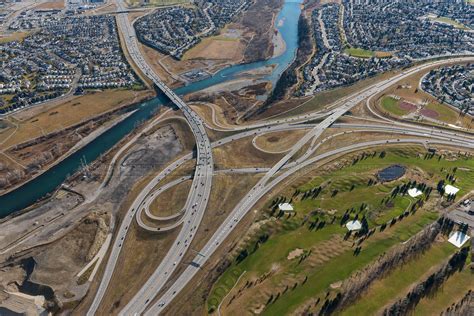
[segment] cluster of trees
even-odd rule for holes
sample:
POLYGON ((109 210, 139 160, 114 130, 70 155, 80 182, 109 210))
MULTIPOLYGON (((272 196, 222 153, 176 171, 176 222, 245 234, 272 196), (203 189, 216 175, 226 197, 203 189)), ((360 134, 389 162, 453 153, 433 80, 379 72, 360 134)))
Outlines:
MULTIPOLYGON (((281 295, 285 294, 290 288, 289 284, 288 286, 287 284, 283 290, 284 291, 279 292, 275 295, 272 293, 269 297, 266 303, 266 305, 268 305, 277 301, 281 295)), ((299 284, 299 282, 295 282, 291 287, 291 290, 295 290, 296 288, 299 284)), ((305 276, 305 277, 302 282, 301 280, 301 285, 304 285, 307 281, 308 280, 308 276, 305 276)))
MULTIPOLYGON (((352 164, 353 165, 357 164, 357 163, 370 157, 371 158, 375 158, 375 157, 377 154, 377 152, 375 151, 371 153, 361 152, 363 153, 359 155, 353 159, 352 164)), ((384 158, 386 154, 385 151, 382 151, 379 155, 380 158, 384 158)))
POLYGON ((424 183, 419 183, 418 184, 416 180, 415 180, 402 184, 404 185, 398 185, 392 190, 391 194, 392 198, 396 197, 398 194, 405 195, 407 194, 409 190, 416 187, 418 190, 422 191, 425 195, 429 196, 432 192, 433 188, 424 183))
POLYGON ((454 168, 452 173, 448 173, 445 178, 446 178, 446 180, 450 182, 452 184, 454 184, 456 181, 455 174, 457 169, 456 167, 454 168))
POLYGON ((319 219, 317 218, 312 222, 311 222, 308 228, 310 231, 316 229, 314 230, 319 230, 325 227, 326 223, 326 221, 324 220, 319 221, 319 219))
MULTIPOLYGON (((443 196, 445 192, 444 187, 446 183, 444 180, 440 180, 436 186, 436 190, 438 191, 439 195, 443 196)), ((456 198, 456 194, 451 193, 446 196, 446 200, 449 202, 451 202, 455 200, 456 198)), ((450 175, 445 176, 449 179, 451 179, 450 176, 450 175)), ((451 183, 454 183, 455 179, 454 181, 453 179, 451 183)))
POLYGON ((312 189, 308 190, 304 192, 302 197, 301 200, 304 200, 309 198, 313 199, 317 198, 322 191, 324 189, 320 186, 319 186, 312 189))
MULTIPOLYGON (((432 159, 436 155, 436 151, 434 150, 430 150, 426 153, 425 154, 423 158, 424 160, 428 160, 432 159)), ((441 158, 441 156, 439 156, 438 159, 439 161, 441 158)))
MULTIPOLYGON (((278 197, 272 201, 269 207, 271 208, 271 212, 270 215, 273 216, 278 209, 278 205, 282 203, 284 203, 288 201, 287 197, 283 196, 279 197, 278 197)), ((277 215, 277 217, 281 217, 283 214, 284 213, 280 211, 277 215)), ((292 199, 290 199, 289 202, 290 204, 292 201, 292 199)))
MULTIPOLYGON (((252 253, 253 252, 254 252, 258 249, 260 245, 264 243, 269 239, 270 235, 266 233, 262 233, 257 239, 254 245, 252 253)), ((239 263, 243 261, 249 254, 249 252, 247 248, 243 248, 238 254, 236 258, 236 262, 239 263)))
POLYGON ((399 300, 384 311, 384 315, 406 315, 416 306, 421 299, 436 292, 447 279, 453 274, 463 268, 469 253, 469 248, 465 247, 451 257, 448 262, 444 265, 436 272, 432 274, 425 280, 417 285, 407 294, 405 298, 399 300))

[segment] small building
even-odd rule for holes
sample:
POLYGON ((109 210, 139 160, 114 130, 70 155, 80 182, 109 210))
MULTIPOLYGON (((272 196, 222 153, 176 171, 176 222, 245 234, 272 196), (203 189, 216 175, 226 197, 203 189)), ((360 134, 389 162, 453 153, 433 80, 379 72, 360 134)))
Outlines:
POLYGON ((361 227, 361 222, 357 220, 353 220, 346 223, 346 228, 350 231, 355 231, 360 230, 362 226, 361 227))
POLYGON ((408 192, 409 195, 414 198, 419 196, 423 194, 423 192, 422 191, 417 189, 418 188, 411 188, 413 189, 409 189, 408 192))
POLYGON ((461 248, 470 238, 466 233, 459 231, 457 231, 453 233, 448 240, 450 243, 459 248, 461 248))
POLYGON ((444 189, 445 189, 445 193, 449 195, 452 194, 456 194, 459 190, 460 189, 453 186, 448 184, 449 185, 446 185, 444 189))
POLYGON ((283 203, 280 203, 278 206, 279 210, 285 212, 292 212, 294 211, 293 207, 290 203, 286 203, 287 202, 283 203))

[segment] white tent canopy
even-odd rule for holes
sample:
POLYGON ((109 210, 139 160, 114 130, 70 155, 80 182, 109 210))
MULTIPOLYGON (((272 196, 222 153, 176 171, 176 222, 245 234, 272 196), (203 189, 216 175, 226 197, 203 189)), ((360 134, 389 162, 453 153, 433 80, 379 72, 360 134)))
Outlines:
POLYGON ((468 235, 460 231, 456 231, 456 232, 452 234, 448 240, 450 243, 459 248, 461 248, 470 238, 468 235))
POLYGON ((456 194, 459 190, 459 189, 453 186, 448 184, 449 185, 446 185, 444 189, 446 194, 456 194))
POLYGON ((286 212, 290 212, 294 210, 291 204, 289 203, 281 203, 278 205, 279 209, 280 210, 286 212))
POLYGON ((361 228, 361 224, 358 220, 354 220, 346 223, 346 228, 350 231, 360 230, 361 228))
POLYGON ((409 195, 414 198, 419 196, 423 194, 423 192, 422 191, 417 189, 418 188, 411 188, 413 189, 409 189, 408 192, 409 195))

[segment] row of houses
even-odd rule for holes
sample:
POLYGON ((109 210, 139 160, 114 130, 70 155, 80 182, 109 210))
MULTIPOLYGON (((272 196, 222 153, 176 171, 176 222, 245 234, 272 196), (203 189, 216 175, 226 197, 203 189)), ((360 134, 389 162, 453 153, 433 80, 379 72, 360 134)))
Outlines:
POLYGON ((365 4, 359 5, 351 1, 344 1, 344 29, 348 42, 352 46, 374 51, 392 52, 399 57, 406 57, 414 59, 425 58, 429 56, 447 54, 462 51, 474 51, 474 34, 468 30, 455 24, 460 20, 471 26, 474 19, 474 10, 471 5, 466 6, 453 3, 449 1, 441 1, 435 4, 428 4, 413 0, 413 1, 365 4), (453 23, 443 23, 439 21, 451 21, 434 18, 441 14, 446 14, 445 18, 451 19, 453 23))
POLYGON ((176 6, 156 9, 152 14, 148 14, 137 20, 138 21, 134 24, 139 40, 165 54, 171 55, 175 58, 180 59, 186 51, 194 46, 204 37, 214 33, 220 28, 231 21, 239 13, 247 9, 251 2, 250 0, 195 0, 193 6, 176 6))
POLYGON ((474 64, 465 65, 457 65, 442 67, 441 68, 432 70, 423 78, 421 83, 423 90, 435 96, 440 102, 444 102, 456 107, 462 111, 469 114, 474 115, 474 64))
POLYGON ((123 55, 119 41, 115 19, 110 15, 82 16, 71 16, 63 14, 45 14, 40 12, 37 19, 33 19, 38 28, 23 40, 4 43, 0 44, 0 98, 3 98, 3 105, 0 109, 0 115, 35 103, 39 100, 44 100, 43 96, 61 95, 76 88, 114 88, 131 86, 138 81, 123 55))
POLYGON ((351 84, 359 80, 393 69, 405 67, 412 64, 414 60, 428 58, 440 55, 470 53, 474 52, 474 33, 469 30, 444 23, 438 23, 428 17, 429 11, 435 14, 444 14, 456 19, 464 21, 466 26, 471 24, 466 18, 474 19, 474 12, 471 5, 467 10, 464 6, 454 4, 448 1, 441 1, 436 6, 408 0, 402 2, 380 1, 357 2, 346 0, 342 4, 332 3, 326 4, 314 10, 311 17, 313 36, 316 46, 316 52, 303 70, 305 80, 296 91, 296 95, 311 95, 315 93, 337 87, 351 84), (347 48, 357 48, 362 49, 361 56, 356 57, 352 50, 347 48))

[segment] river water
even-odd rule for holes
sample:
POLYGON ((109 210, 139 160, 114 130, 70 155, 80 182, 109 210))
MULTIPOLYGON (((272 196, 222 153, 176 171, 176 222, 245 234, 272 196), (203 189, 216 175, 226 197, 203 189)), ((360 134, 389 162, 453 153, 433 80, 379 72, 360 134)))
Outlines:
MULTIPOLYGON (((57 188, 70 175, 76 172, 81 165, 81 161, 91 162, 110 149, 133 130, 139 122, 147 121, 166 100, 163 95, 135 106, 137 111, 122 122, 118 124, 78 151, 36 178, 15 190, 0 197, 0 218, 7 216, 32 204, 57 188)), ((178 95, 185 95, 237 78, 240 73, 272 65, 275 69, 263 79, 275 83, 294 58, 297 50, 298 29, 297 25, 301 11, 302 0, 285 0, 284 4, 275 21, 275 26, 281 34, 286 44, 284 53, 268 60, 247 64, 237 65, 222 69, 213 76, 182 87, 175 90, 178 95)))

